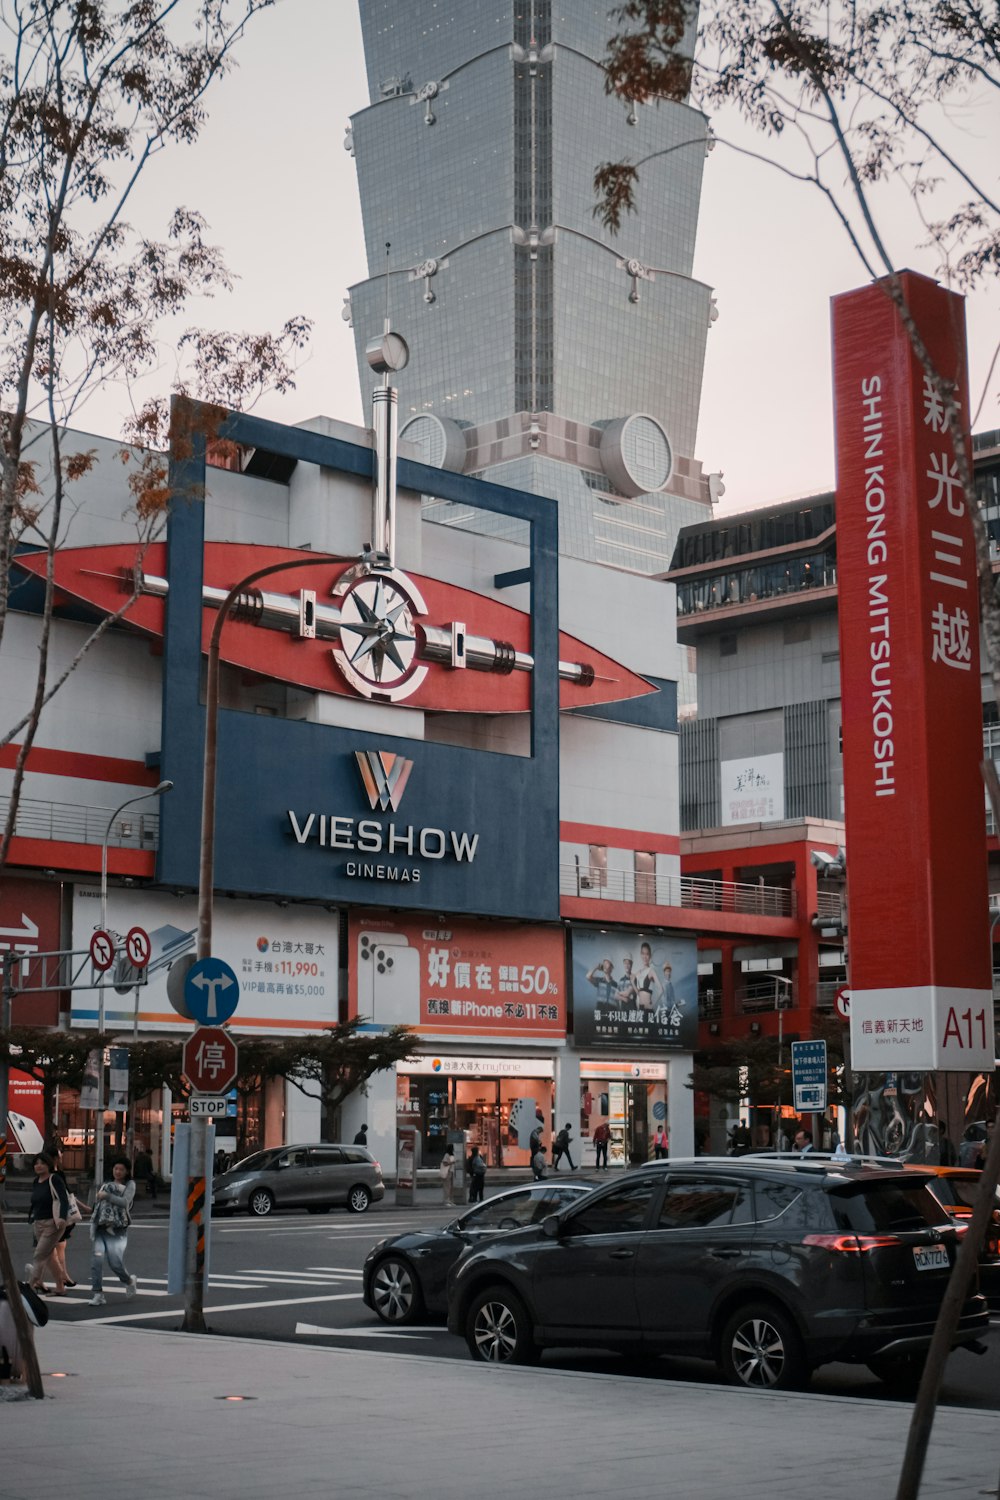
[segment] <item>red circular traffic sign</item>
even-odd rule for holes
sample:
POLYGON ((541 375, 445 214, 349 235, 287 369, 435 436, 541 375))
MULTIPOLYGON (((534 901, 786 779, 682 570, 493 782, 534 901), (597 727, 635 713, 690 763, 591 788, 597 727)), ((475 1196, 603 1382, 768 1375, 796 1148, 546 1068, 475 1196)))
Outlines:
POLYGON ((837 990, 834 999, 834 1007, 840 1017, 845 1020, 850 1019, 851 991, 849 986, 844 986, 837 990))
POLYGON ((95 969, 102 973, 106 972, 113 964, 115 956, 115 943, 110 933, 102 929, 96 929, 92 935, 89 946, 89 950, 92 963, 95 969))
POLYGON ((238 1065, 238 1047, 229 1032, 219 1027, 198 1027, 183 1043, 182 1070, 194 1094, 222 1094, 228 1092, 235 1082, 238 1065))
POLYGON ((125 947, 130 963, 137 969, 143 969, 148 965, 151 952, 151 945, 149 936, 145 929, 134 925, 129 931, 126 937, 125 947))

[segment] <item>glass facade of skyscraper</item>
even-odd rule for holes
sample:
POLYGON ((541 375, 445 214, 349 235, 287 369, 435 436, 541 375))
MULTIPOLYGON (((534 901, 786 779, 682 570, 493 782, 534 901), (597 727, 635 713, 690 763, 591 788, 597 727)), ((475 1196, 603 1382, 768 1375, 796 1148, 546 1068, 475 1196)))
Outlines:
MULTIPOLYGON (((605 94, 601 61, 613 27, 606 0, 360 0, 371 104, 350 122, 365 226, 369 279, 351 290, 350 307, 364 389, 374 380, 363 357, 366 341, 381 329, 388 291, 391 323, 411 345, 410 365, 398 375, 400 422, 429 413, 466 434, 466 470, 550 495, 560 503, 562 550, 644 573, 667 569, 678 526, 704 515, 711 488, 694 456, 705 345, 712 314, 711 290, 691 276, 707 130, 703 115, 681 103, 633 108, 605 94), (643 160, 639 208, 612 237, 594 216, 593 172, 602 160, 643 160), (608 428, 638 413, 652 420, 632 442, 647 440, 671 457, 656 490, 646 494, 621 478, 608 428)), ((427 517, 461 523, 455 513, 430 506, 427 517)))

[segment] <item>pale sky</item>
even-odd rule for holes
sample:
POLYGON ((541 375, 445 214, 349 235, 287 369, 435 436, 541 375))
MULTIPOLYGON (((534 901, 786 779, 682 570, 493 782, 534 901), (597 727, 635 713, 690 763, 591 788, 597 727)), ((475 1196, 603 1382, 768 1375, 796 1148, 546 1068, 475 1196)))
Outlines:
MULTIPOLYGON (((188 321, 236 329, 274 328, 297 312, 315 320, 311 349, 291 396, 268 398, 255 409, 261 415, 292 423, 321 413, 362 423, 352 333, 340 315, 346 288, 366 275, 355 167, 342 142, 350 114, 368 104, 356 0, 283 0, 253 21, 239 50, 240 68, 208 95, 209 122, 195 148, 167 152, 149 169, 129 218, 146 233, 157 235, 176 204, 201 209, 239 280, 233 296, 194 308, 188 321)), ((706 470, 723 470, 727 490, 720 509, 732 511, 834 487, 829 330, 829 297, 865 282, 865 273, 819 195, 719 145, 706 162, 695 276, 714 287, 720 315, 709 334, 697 453, 706 470)), ((973 298, 968 309, 973 409, 981 396, 998 335, 996 291, 973 298)), ((975 101, 963 120, 950 122, 981 157, 996 189, 996 143, 1000 122, 995 105, 975 101)), ((105 390, 95 395, 76 425, 117 436, 128 401, 122 390, 105 390)), ((922 236, 899 212, 892 221, 898 263, 934 273, 934 257, 915 248, 922 236)), ((975 430, 1000 426, 996 372, 975 430)), ((160 384, 172 373, 167 349, 160 384)), ((718 136, 726 136, 725 122, 713 121, 718 136)))

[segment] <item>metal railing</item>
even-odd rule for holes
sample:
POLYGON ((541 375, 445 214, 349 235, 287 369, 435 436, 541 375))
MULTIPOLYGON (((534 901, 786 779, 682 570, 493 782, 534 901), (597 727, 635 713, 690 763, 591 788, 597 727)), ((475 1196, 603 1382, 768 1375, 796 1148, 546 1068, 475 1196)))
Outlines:
POLYGON ((750 883, 722 881, 691 877, 608 870, 574 864, 560 866, 560 894, 629 904, 643 904, 775 917, 793 917, 796 913, 796 896, 790 889, 750 883))
MULTIPOLYGON (((773 1011, 779 1008, 778 1001, 779 996, 774 980, 762 977, 737 988, 735 994, 735 1007, 737 1013, 750 1014, 773 1011)), ((798 985, 794 981, 790 984, 782 984, 780 991, 781 1009, 788 1009, 798 1003, 798 985)))
POLYGON ((827 890, 820 888, 817 892, 817 916, 834 920, 838 920, 843 916, 844 908, 843 889, 827 890))
POLYGON ((707 1022, 720 1020, 722 1016, 722 994, 721 990, 710 988, 702 991, 699 995, 698 1007, 699 1011, 699 1020, 707 1022))
MULTIPOLYGON (((76 843, 102 845, 108 830, 108 821, 114 811, 113 807, 98 807, 21 798, 15 821, 14 834, 18 837, 76 843)), ((141 812, 127 812, 115 821, 108 837, 108 847, 124 847, 155 851, 158 845, 159 813, 141 812)), ((0 796, 0 827, 5 825, 10 803, 10 796, 0 796)))

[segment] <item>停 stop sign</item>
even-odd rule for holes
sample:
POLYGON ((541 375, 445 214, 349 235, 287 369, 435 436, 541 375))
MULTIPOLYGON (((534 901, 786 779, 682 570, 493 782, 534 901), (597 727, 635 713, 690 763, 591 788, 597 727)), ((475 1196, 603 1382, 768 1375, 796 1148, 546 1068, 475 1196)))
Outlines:
POLYGON ((238 1050, 236 1042, 226 1030, 216 1027, 198 1027, 186 1040, 183 1047, 182 1070, 194 1094, 222 1094, 232 1088, 236 1078, 238 1066, 238 1050))

